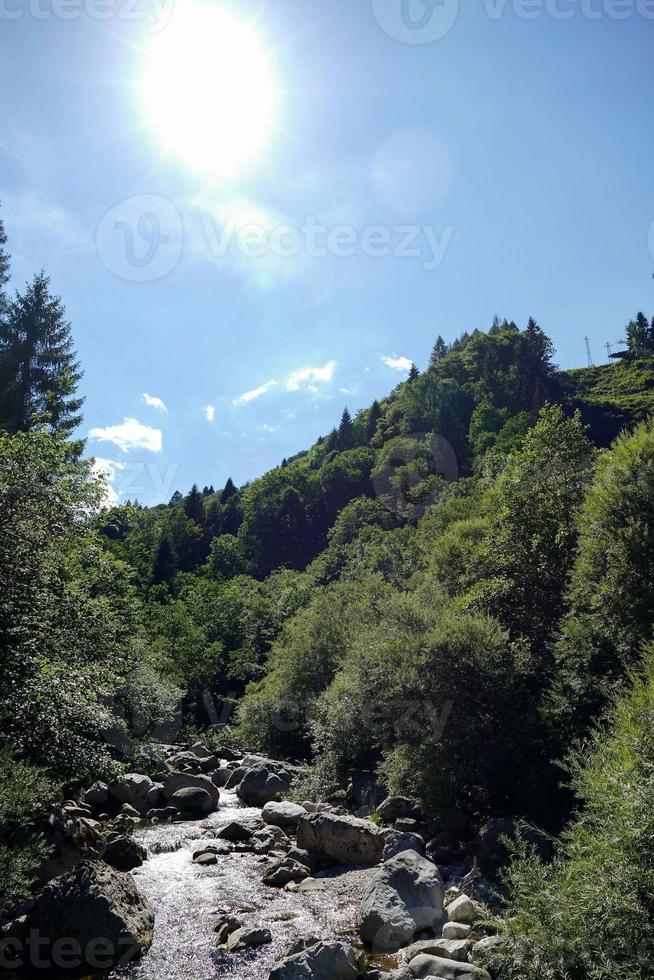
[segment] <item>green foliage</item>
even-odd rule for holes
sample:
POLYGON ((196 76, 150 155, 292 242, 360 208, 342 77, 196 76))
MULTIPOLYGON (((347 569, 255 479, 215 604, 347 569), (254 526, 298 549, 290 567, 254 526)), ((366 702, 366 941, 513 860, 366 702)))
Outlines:
POLYGON ((565 732, 582 729, 606 702, 613 686, 620 683, 626 673, 638 667, 642 645, 652 637, 654 588, 654 553, 652 547, 654 532, 654 425, 646 422, 632 434, 622 435, 610 451, 600 456, 593 483, 584 504, 580 522, 579 548, 568 595, 569 611, 562 624, 561 638, 556 650, 558 676, 554 708, 560 719, 565 719, 565 732))
POLYGON ((83 400, 75 395, 82 374, 74 351, 69 325, 65 320, 65 311, 59 298, 50 294, 48 277, 42 272, 36 276, 23 294, 17 294, 0 322, 0 426, 11 432, 26 431, 46 422, 51 432, 69 435, 81 421, 79 413, 83 400))
POLYGON ((595 735, 590 750, 575 756, 571 766, 574 788, 581 806, 559 843, 554 861, 544 866, 535 855, 525 855, 513 865, 509 876, 510 900, 500 929, 503 938, 502 959, 508 964, 502 975, 518 980, 643 980, 652 976, 654 965, 654 754, 654 670, 650 667, 646 676, 618 703, 612 718, 609 738, 604 729, 595 735))
POLYGON ((29 896, 35 871, 48 851, 41 838, 26 836, 26 829, 35 818, 56 796, 56 792, 43 770, 24 764, 6 746, 0 749, 0 859, 2 870, 0 877, 0 913, 29 896))

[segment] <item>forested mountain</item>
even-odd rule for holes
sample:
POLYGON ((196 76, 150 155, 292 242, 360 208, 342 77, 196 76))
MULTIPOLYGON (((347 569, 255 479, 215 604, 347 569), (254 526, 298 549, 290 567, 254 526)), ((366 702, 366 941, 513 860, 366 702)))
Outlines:
MULTIPOLYGON (((574 932, 573 977, 609 977, 589 968, 617 935, 649 940, 654 902, 651 871, 654 782, 651 774, 654 428, 651 424, 654 323, 639 315, 628 328, 626 356, 602 368, 559 372, 550 341, 533 319, 523 329, 506 320, 447 344, 437 337, 430 363, 353 419, 346 409, 337 427, 303 452, 248 485, 176 493, 168 505, 147 509, 134 502, 101 511, 101 489, 79 444, 71 443, 81 404, 76 391, 81 375, 62 308, 42 274, 14 301, 2 295, 0 319, 0 787, 0 858, 6 869, 0 900, 6 908, 25 893, 42 854, 29 822, 43 801, 120 770, 154 732, 180 742, 220 725, 221 740, 311 764, 301 793, 325 798, 345 788, 354 770, 375 770, 390 791, 420 800, 449 841, 468 840, 487 817, 525 818, 556 834, 575 811, 553 863, 544 868, 532 854, 515 863, 506 934, 518 977, 558 977, 562 921, 551 912, 560 903, 574 932), (560 764, 580 740, 595 739, 590 761, 576 754, 572 787, 564 787, 560 764), (619 760, 624 761, 639 807, 625 799, 619 760), (626 873, 636 853, 641 876, 626 873), (549 947, 542 936, 546 922, 554 938, 549 947), (612 820, 621 843, 610 847, 612 820), (603 914, 610 902, 616 922, 603 914)), ((623 977, 643 977, 641 959, 625 954, 623 977)), ((7 258, 0 249, 0 287, 5 286, 7 258)))

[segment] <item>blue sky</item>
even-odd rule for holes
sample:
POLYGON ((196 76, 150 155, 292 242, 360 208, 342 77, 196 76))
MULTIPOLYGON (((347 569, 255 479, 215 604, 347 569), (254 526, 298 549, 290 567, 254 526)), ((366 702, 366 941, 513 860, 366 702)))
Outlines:
MULTIPOLYGON (((637 309, 653 314, 654 184, 651 102, 654 73, 654 0, 445 0, 433 7, 420 0, 406 0, 413 29, 401 20, 402 0, 284 0, 212 4, 254 31, 274 88, 274 110, 256 148, 227 173, 201 159, 188 136, 185 104, 164 135, 153 119, 144 84, 155 46, 177 29, 180 0, 0 0, 0 201, 12 251, 14 283, 19 286, 42 266, 65 302, 84 369, 85 423, 89 451, 108 461, 116 494, 154 504, 191 485, 248 481, 333 428, 345 404, 354 412, 402 381, 409 360, 423 367, 438 332, 450 341, 464 330, 488 327, 496 313, 524 325, 532 314, 554 340, 562 367, 586 364, 585 335, 599 364, 637 309)), ((200 93, 189 113, 211 107, 206 127, 227 110, 245 129, 262 104, 241 94, 258 77, 236 50, 233 78, 219 71, 213 91, 200 93)), ((201 31, 197 61, 213 50, 211 31, 201 31)))

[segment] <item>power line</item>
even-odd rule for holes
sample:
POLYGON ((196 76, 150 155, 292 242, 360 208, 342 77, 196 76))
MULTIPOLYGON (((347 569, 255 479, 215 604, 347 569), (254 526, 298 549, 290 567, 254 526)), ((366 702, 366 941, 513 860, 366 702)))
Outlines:
POLYGON ((588 363, 588 367, 594 367, 594 364, 591 352, 589 337, 587 336, 584 338, 586 347, 588 363))

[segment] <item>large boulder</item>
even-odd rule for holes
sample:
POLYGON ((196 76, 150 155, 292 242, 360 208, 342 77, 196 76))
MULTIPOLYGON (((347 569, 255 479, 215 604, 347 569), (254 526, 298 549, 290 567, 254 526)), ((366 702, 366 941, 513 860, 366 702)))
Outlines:
MULTIPOLYGON (((39 956, 46 960, 57 940, 68 940, 67 950, 74 948, 79 957, 79 966, 88 967, 95 973, 129 961, 143 954, 151 945, 154 927, 154 914, 149 904, 140 894, 132 876, 115 870, 104 863, 84 861, 75 868, 49 883, 40 894, 28 917, 27 927, 39 935, 39 956)), ((69 959, 67 951, 67 966, 72 967, 73 953, 69 959)))
POLYGON ((386 837, 382 858, 385 862, 400 853, 407 850, 413 850, 424 856, 426 847, 424 839, 420 835, 413 833, 403 833, 396 831, 390 831, 386 837))
POLYGON ((294 831, 302 817, 307 815, 307 812, 303 806, 290 802, 269 802, 263 807, 262 818, 266 824, 276 826, 285 830, 290 829, 294 831))
POLYGON ((399 796, 389 797, 378 805, 377 811, 383 823, 388 824, 393 824, 398 819, 413 817, 416 809, 414 802, 408 798, 399 796))
POLYGON ((115 835, 107 844, 103 856, 103 860, 117 870, 126 872, 142 865, 147 858, 147 849, 132 837, 121 835, 115 835))
POLYGON ((400 955, 406 962, 410 962, 420 955, 424 954, 465 963, 469 962, 469 943, 465 940, 450 940, 441 938, 437 939, 421 940, 402 950, 400 955))
POLYGON ((282 960, 270 973, 269 980, 356 980, 359 974, 359 968, 355 951, 351 946, 341 942, 334 941, 330 942, 320 942, 303 951, 282 960))
POLYGON ((110 796, 115 803, 122 804, 127 804, 140 810, 149 792, 153 787, 153 781, 146 775, 135 773, 128 773, 110 782, 108 789, 110 796))
POLYGON ((285 857, 273 862, 264 872, 263 879, 263 884, 273 887, 282 887, 292 882, 301 882, 311 875, 310 868, 291 858, 285 857))
POLYGON ((438 978, 438 980, 491 980, 490 976, 486 971, 471 964, 458 962, 427 954, 421 954, 409 962, 409 968, 413 977, 419 980, 438 978))
POLYGON ((246 950, 268 944, 272 943, 272 934, 267 928, 257 927, 242 927, 229 934, 226 943, 227 951, 230 953, 242 952, 246 950))
POLYGON ((173 794, 170 801, 172 805, 176 807, 181 814, 190 817, 200 817, 209 813, 214 809, 214 805, 211 796, 204 788, 192 787, 189 787, 179 790, 173 794))
POLYGON ((370 821, 331 813, 316 813, 301 818, 297 827, 297 845, 319 859, 327 867, 337 865, 374 865, 381 861, 386 834, 370 821))
POLYGON ((270 801, 280 801, 283 795, 288 792, 292 784, 292 776, 281 768, 273 767, 266 762, 258 762, 246 771, 242 779, 236 788, 236 795, 248 806, 263 806, 270 801))
POLYGON ((437 926, 443 920, 443 883, 437 868, 416 852, 410 850, 402 852, 382 865, 370 882, 360 905, 357 921, 362 939, 376 951, 395 951, 411 943, 417 932, 437 926))
POLYGON ((163 791, 165 799, 170 802, 175 794, 179 791, 190 788, 201 789, 208 793, 212 801, 212 808, 216 808, 219 804, 220 796, 219 789, 214 784, 211 779, 204 775, 196 775, 185 773, 174 772, 167 775, 163 781, 163 791))
POLYGON ((104 812, 110 803, 110 796, 107 784, 103 782, 99 781, 91 786, 82 796, 82 801, 92 807, 92 809, 98 812, 104 812))

